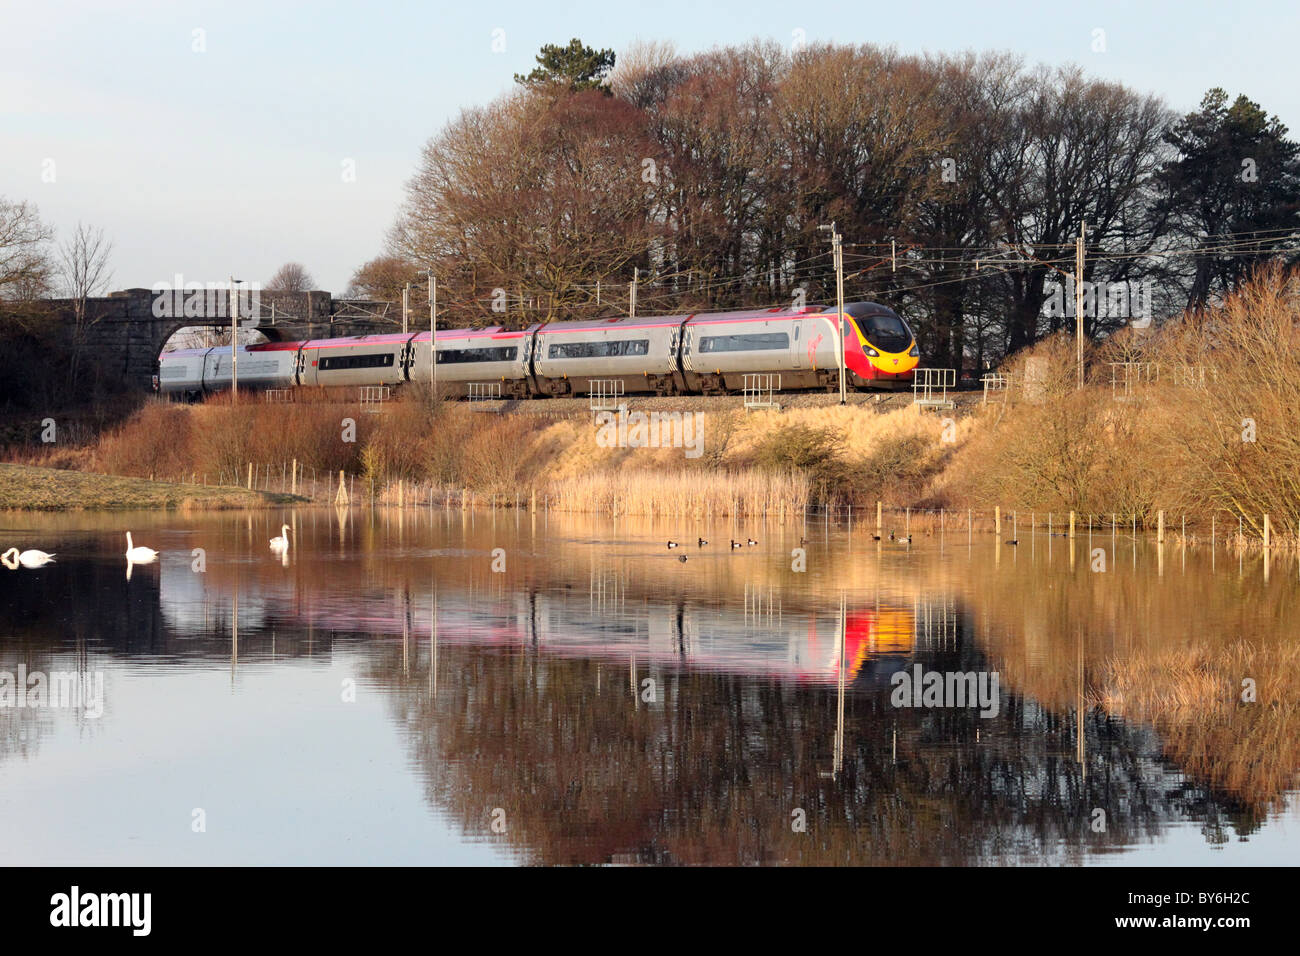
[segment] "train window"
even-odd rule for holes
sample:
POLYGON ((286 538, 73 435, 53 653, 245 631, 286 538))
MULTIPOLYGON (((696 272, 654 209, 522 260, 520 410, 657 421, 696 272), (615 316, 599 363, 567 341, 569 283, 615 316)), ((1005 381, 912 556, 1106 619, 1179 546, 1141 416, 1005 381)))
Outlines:
POLYGON ((757 334, 748 334, 702 337, 700 341, 699 353, 717 352, 772 350, 789 347, 790 341, 787 333, 761 333, 757 334))
POLYGON ((518 356, 518 348, 514 346, 508 347, 493 347, 462 349, 440 349, 437 353, 437 364, 508 361, 512 361, 518 356))
POLYGON ((324 357, 319 361, 319 369, 324 371, 354 369, 390 367, 394 364, 394 353, 388 352, 357 355, 344 355, 324 357))
POLYGON ((548 359, 568 359, 602 357, 638 356, 648 354, 649 339, 632 340, 600 341, 557 343, 551 343, 548 350, 548 359))

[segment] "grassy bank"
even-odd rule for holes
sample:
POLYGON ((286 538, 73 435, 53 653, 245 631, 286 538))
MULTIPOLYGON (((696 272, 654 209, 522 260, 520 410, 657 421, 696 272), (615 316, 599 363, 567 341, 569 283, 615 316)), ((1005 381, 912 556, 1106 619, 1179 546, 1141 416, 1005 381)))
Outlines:
POLYGON ((209 487, 152 481, 145 479, 0 463, 0 510, 38 510, 49 511, 72 510, 165 509, 174 510, 260 507, 299 500, 290 495, 272 494, 231 487, 209 487))
POLYGON ((867 405, 791 408, 779 413, 747 414, 739 408, 668 412, 677 417, 652 437, 611 443, 587 414, 567 419, 527 413, 484 414, 459 403, 430 404, 413 391, 373 415, 346 403, 248 404, 233 408, 219 401, 194 406, 151 403, 95 445, 78 450, 56 447, 37 449, 25 464, 64 466, 102 474, 178 478, 187 489, 209 483, 244 485, 251 475, 253 490, 291 491, 296 463, 298 489, 320 502, 334 499, 341 471, 353 501, 395 504, 465 493, 479 501, 544 495, 552 509, 623 514, 800 514, 809 506, 872 504, 878 499, 901 507, 920 497, 970 427, 966 417, 954 426, 947 441, 940 418, 909 405, 890 409, 867 405))

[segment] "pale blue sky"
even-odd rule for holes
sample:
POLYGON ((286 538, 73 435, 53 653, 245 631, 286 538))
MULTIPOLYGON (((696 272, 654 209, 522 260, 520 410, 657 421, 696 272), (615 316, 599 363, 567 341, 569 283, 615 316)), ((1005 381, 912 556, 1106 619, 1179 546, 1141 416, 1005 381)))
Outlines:
POLYGON ((809 39, 894 45, 905 52, 1009 50, 1043 63, 1077 62, 1093 74, 1161 95, 1179 112, 1193 108, 1211 85, 1249 94, 1295 130, 1300 126, 1300 88, 1294 80, 1300 4, 1271 0, 1240 4, 1135 0, 1046 7, 1037 2, 785 3, 757 0, 740 3, 674 2, 465 3, 451 8, 424 3, 245 2, 6 0, 0 11, 0 195, 37 202, 45 219, 65 233, 80 219, 103 227, 115 239, 114 287, 149 286, 181 272, 187 280, 216 281, 230 275, 263 282, 286 259, 305 262, 322 288, 340 292, 356 266, 379 252, 422 144, 463 106, 485 103, 511 85, 514 72, 527 72, 540 45, 580 36, 587 44, 619 50, 636 38, 672 40, 683 53, 761 37, 789 43, 797 29, 809 39), (1105 29, 1106 53, 1092 52, 1093 29, 1105 29), (493 30, 505 30, 505 52, 492 52, 493 30), (343 182, 343 162, 355 160, 356 182, 343 182), (194 52, 195 30, 205 30, 206 52, 194 52))

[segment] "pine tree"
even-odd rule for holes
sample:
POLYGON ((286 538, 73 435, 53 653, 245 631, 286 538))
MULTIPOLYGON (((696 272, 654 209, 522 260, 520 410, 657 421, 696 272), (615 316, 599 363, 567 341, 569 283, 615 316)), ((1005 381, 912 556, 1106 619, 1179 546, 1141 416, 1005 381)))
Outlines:
POLYGON ((1166 134, 1165 140, 1179 151, 1179 157, 1166 163, 1159 174, 1160 202, 1175 229, 1188 242, 1206 250, 1195 258, 1188 300, 1189 306, 1202 307, 1211 296, 1235 291, 1254 268, 1271 255, 1282 254, 1294 261, 1297 244, 1293 236, 1300 223, 1300 145, 1286 137, 1287 129, 1276 116, 1269 117, 1259 105, 1241 94, 1229 107, 1227 92, 1216 87, 1207 93, 1197 111, 1188 114, 1166 134))
POLYGON ((599 90, 607 95, 611 92, 606 82, 606 77, 615 65, 615 53, 612 49, 596 50, 583 44, 580 39, 574 37, 566 47, 550 44, 544 45, 536 58, 538 65, 527 75, 515 74, 515 81, 523 85, 534 86, 556 83, 566 85, 571 91, 590 90, 599 90))

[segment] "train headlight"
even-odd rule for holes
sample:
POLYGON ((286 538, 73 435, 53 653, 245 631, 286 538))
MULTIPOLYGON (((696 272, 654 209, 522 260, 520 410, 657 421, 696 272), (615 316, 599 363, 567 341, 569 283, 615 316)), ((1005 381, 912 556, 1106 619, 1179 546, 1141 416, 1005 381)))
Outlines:
POLYGON ((910 357, 919 357, 919 348, 915 343, 908 353, 910 357))
POLYGON ((864 349, 866 355, 872 357, 879 357, 880 353, 874 348, 867 345, 864 349))

